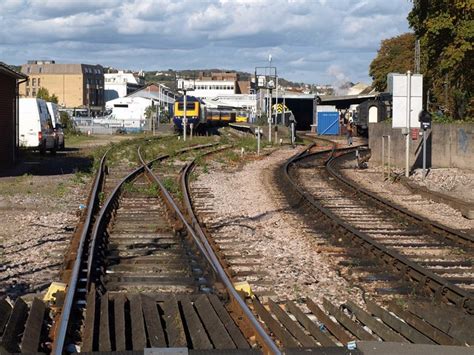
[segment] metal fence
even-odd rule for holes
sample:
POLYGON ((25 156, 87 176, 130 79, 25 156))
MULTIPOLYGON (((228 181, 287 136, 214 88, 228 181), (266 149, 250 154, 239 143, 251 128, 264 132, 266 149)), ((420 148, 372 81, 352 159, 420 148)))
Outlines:
POLYGON ((121 120, 111 119, 108 117, 74 117, 73 120, 75 125, 77 129, 84 133, 89 134, 115 134, 118 130, 122 131, 133 132, 140 132, 146 129, 145 120, 140 120, 139 127, 129 125, 130 123, 125 120, 121 120))

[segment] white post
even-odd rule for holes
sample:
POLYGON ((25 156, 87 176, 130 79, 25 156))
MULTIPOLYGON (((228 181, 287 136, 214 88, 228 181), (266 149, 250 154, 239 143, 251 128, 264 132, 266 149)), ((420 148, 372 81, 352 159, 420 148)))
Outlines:
POLYGON ((272 112, 271 99, 272 94, 270 89, 269 104, 268 122, 269 127, 268 138, 269 143, 273 142, 272 141, 272 112))
POLYGON ((151 112, 150 121, 151 119, 152 129, 152 134, 154 137, 155 133, 155 116, 157 115, 152 113, 154 112, 151 112))
MULTIPOLYGON (((275 101, 278 108, 278 77, 276 77, 276 101, 275 101)), ((275 116, 275 125, 277 125, 278 124, 277 119, 278 115, 278 111, 276 111, 275 116)))
POLYGON ((388 135, 388 175, 390 179, 391 173, 391 137, 392 136, 388 135))
POLYGON ((407 89, 406 122, 406 156, 405 177, 409 177, 409 165, 410 151, 409 153, 410 145, 410 127, 411 105, 411 72, 407 70, 407 89))
POLYGON ((427 128, 423 127, 423 168, 422 179, 424 180, 426 177, 426 129, 427 128))
POLYGON ((193 123, 191 123, 190 126, 190 140, 192 140, 193 136, 193 123))
POLYGON ((282 121, 284 122, 282 122, 285 126, 286 124, 286 104, 285 97, 285 93, 284 91, 282 95, 283 97, 283 117, 282 121))
POLYGON ((163 100, 162 87, 160 84, 159 91, 159 104, 157 112, 157 127, 159 127, 161 115, 161 107, 163 100))
POLYGON ((385 179, 385 137, 383 134, 382 139, 382 178, 385 179))
POLYGON ((186 137, 187 121, 186 111, 187 101, 186 94, 186 90, 184 90, 184 98, 183 102, 184 106, 183 126, 183 140, 186 141, 186 137))
POLYGON ((258 125, 257 130, 257 155, 260 155, 260 128, 258 125))
POLYGON ((295 141, 295 126, 294 121, 291 121, 291 142, 293 147, 294 147, 295 141))

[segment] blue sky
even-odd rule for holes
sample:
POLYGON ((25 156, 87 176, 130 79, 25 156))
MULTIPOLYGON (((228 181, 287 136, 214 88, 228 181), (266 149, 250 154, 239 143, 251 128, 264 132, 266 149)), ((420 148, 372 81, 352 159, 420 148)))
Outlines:
POLYGON ((370 83, 368 68, 382 40, 408 31, 407 15, 412 5, 409 0, 175 0, 1 0, 0 5, 0 61, 19 65, 30 59, 50 59, 67 63, 77 62, 113 66, 120 69, 149 70, 215 68, 242 70, 252 72, 256 66, 266 65, 270 53, 280 75, 291 80, 312 83, 335 83, 347 80, 370 83))

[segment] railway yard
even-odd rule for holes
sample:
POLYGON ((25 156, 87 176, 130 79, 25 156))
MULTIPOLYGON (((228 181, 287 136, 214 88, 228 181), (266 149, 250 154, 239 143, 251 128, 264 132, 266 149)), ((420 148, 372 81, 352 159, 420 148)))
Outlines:
MULTIPOLYGON (((45 353, 102 352, 165 353, 163 348, 174 348, 173 353, 287 353, 312 352, 320 354, 472 354, 474 318, 474 272, 473 257, 474 221, 464 217, 458 209, 414 192, 394 179, 383 179, 379 167, 370 165, 370 152, 364 139, 358 137, 350 148, 341 137, 324 138, 300 132, 298 145, 265 145, 258 156, 255 135, 225 127, 217 136, 197 137, 185 142, 174 135, 122 138, 113 144, 93 146, 89 141, 64 154, 65 170, 16 172, 16 176, 0 178, 0 205, 2 229, 0 233, 0 353, 45 353)), ((466 174, 456 195, 472 203, 472 182, 466 174)), ((48 156, 41 163, 48 165, 48 156)))

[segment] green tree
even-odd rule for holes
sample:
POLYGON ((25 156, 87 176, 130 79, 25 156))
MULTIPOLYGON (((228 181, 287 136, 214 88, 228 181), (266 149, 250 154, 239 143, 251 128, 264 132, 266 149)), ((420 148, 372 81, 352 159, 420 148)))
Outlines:
POLYGON ((409 70, 414 70, 414 59, 415 37, 414 33, 406 33, 399 36, 383 40, 375 58, 371 63, 369 73, 373 80, 372 86, 377 90, 381 92, 386 90, 387 82, 387 74, 392 72, 397 73, 404 73, 409 70))
POLYGON ((413 8, 408 17, 409 24, 421 42, 423 66, 428 85, 424 85, 430 90, 430 98, 439 105, 442 105, 453 118, 460 119, 473 116, 473 81, 474 55, 473 51, 474 35, 474 1, 470 0, 413 0, 413 8))
POLYGON ((70 117, 67 112, 61 111, 60 114, 60 122, 63 129, 65 133, 70 134, 80 134, 80 132, 75 126, 73 121, 70 117))
POLYGON ((38 90, 36 97, 40 99, 42 99, 49 102, 58 103, 58 99, 56 95, 54 94, 50 95, 48 89, 46 88, 40 87, 38 90))
POLYGON ((151 118, 156 116, 157 108, 157 106, 153 105, 149 105, 151 106, 146 107, 145 112, 145 118, 148 120, 152 119, 151 118))

